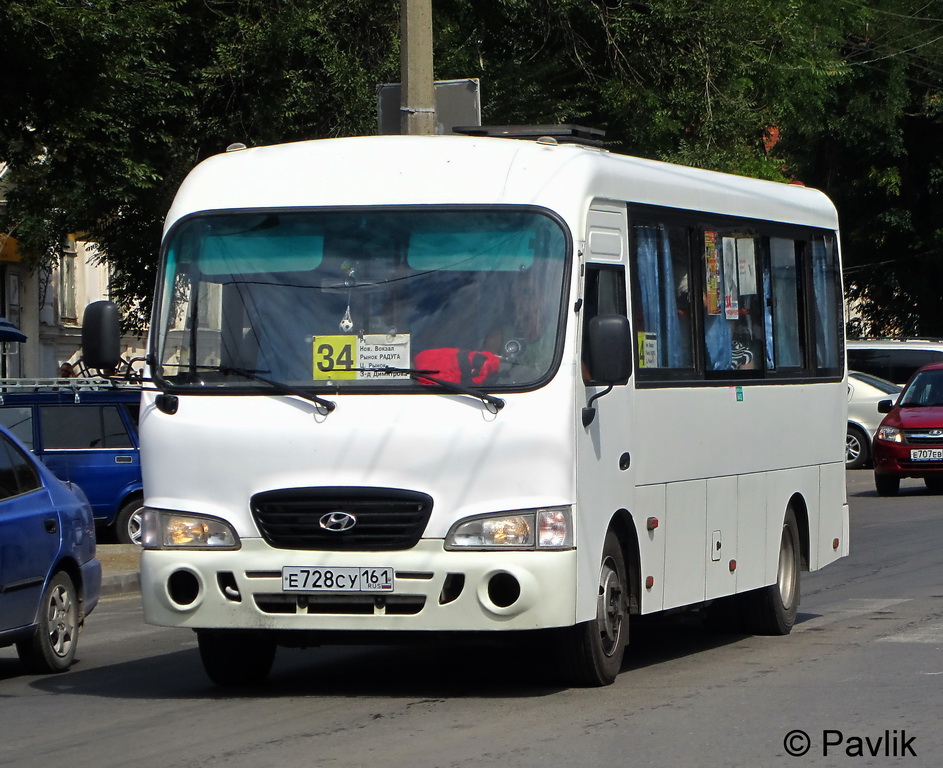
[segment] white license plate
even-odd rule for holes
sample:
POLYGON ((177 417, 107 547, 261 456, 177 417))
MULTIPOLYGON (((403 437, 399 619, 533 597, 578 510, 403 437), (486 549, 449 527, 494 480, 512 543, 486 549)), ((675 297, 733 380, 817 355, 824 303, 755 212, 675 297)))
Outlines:
POLYGON ((922 449, 911 449, 910 455, 911 461, 938 461, 943 460, 943 448, 924 448, 922 449))
POLYGON ((282 567, 282 590, 286 592, 347 592, 390 593, 394 592, 394 578, 393 569, 389 567, 282 567))

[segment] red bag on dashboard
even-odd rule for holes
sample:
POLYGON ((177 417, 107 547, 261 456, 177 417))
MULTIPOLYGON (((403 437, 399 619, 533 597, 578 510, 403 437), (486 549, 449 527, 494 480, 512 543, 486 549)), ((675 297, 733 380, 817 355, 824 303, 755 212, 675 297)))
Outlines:
MULTIPOLYGON (((422 351, 416 354, 414 360, 414 367, 424 371, 428 371, 430 376, 450 382, 471 385, 480 385, 485 384, 497 375, 500 365, 500 358, 493 353, 484 351, 464 350, 456 348, 437 348, 422 351)), ((431 384, 435 382, 419 379, 420 383, 431 384)))

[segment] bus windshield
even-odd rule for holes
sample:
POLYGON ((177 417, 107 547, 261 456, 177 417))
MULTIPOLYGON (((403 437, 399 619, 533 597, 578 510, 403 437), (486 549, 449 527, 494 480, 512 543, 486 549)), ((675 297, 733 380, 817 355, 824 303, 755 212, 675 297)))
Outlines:
POLYGON ((568 248, 564 229, 554 218, 534 210, 494 209, 412 209, 357 211, 264 211, 209 213, 187 219, 173 229, 165 249, 165 270, 155 334, 155 378, 171 388, 262 390, 273 385, 301 390, 421 389, 435 383, 420 376, 482 388, 524 388, 541 383, 551 374, 562 327, 568 248))

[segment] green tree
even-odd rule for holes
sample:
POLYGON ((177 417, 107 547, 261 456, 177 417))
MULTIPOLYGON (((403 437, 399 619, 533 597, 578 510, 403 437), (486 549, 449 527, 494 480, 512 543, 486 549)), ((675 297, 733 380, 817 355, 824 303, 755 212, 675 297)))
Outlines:
MULTIPOLYGON (((772 179, 799 178, 832 194, 843 218, 850 291, 861 299, 867 328, 940 334, 941 279, 933 268, 940 248, 941 120, 941 3, 909 0, 435 0, 435 71, 439 79, 478 77, 482 82, 484 122, 498 124, 575 122, 605 129, 612 150, 772 179)), ((197 162, 239 140, 247 145, 375 132, 376 85, 399 80, 399 1, 390 0, 127 0, 9 0, 0 7, 0 71, 13 72, 0 116, 0 160, 9 163, 13 185, 0 231, 13 232, 34 264, 55 260, 63 235, 79 230, 100 244, 102 255, 115 269, 115 291, 138 325, 145 323, 162 221, 179 181, 197 162)))
POLYGON ((501 123, 574 121, 604 128, 614 149, 664 160, 770 178, 784 179, 783 159, 766 153, 762 135, 772 125, 783 131, 821 115, 834 72, 841 70, 841 46, 853 18, 841 11, 849 4, 840 0, 651 0, 647 2, 607 2, 603 0, 444 0, 436 5, 440 25, 436 70, 448 69, 448 76, 475 76, 483 80, 485 120, 501 123))
POLYGON ((846 40, 843 54, 847 70, 830 93, 822 122, 797 133, 786 142, 801 177, 829 193, 839 208, 843 229, 843 246, 847 292, 857 303, 861 315, 850 332, 868 335, 943 335, 943 176, 943 3, 906 0, 875 0, 866 4, 864 20, 846 40))
POLYGON ((398 4, 353 0, 342 3, 277 0, 10 0, 0 7, 0 71, 14 74, 5 90, 5 109, 0 112, 0 161, 8 163, 12 182, 0 229, 16 236, 26 257, 36 266, 58 258, 59 245, 68 232, 81 232, 99 245, 101 257, 114 267, 114 295, 129 311, 132 328, 146 323, 163 218, 181 179, 197 162, 238 140, 249 145, 375 131, 375 90, 377 82, 398 79, 398 4))

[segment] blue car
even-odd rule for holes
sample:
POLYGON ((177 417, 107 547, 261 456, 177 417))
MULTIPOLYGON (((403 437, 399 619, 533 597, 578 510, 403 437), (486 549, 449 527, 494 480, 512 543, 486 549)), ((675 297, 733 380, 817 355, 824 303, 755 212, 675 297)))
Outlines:
POLYGON ((0 427, 0 647, 15 644, 19 657, 30 673, 52 673, 67 670, 74 660, 80 628, 99 600, 102 570, 96 555, 95 529, 91 508, 81 491, 58 479, 4 428, 0 427))
MULTIPOLYGON (((82 489, 91 504, 97 527, 110 529, 119 543, 139 543, 143 495, 137 429, 140 389, 135 387, 81 386, 78 379, 71 386, 52 386, 62 381, 48 380, 45 386, 32 386, 28 380, 14 388, 9 388, 0 395, 0 425, 5 426, 24 444, 59 478, 73 483, 82 489)), ((32 380, 39 385, 46 380, 32 380)))

